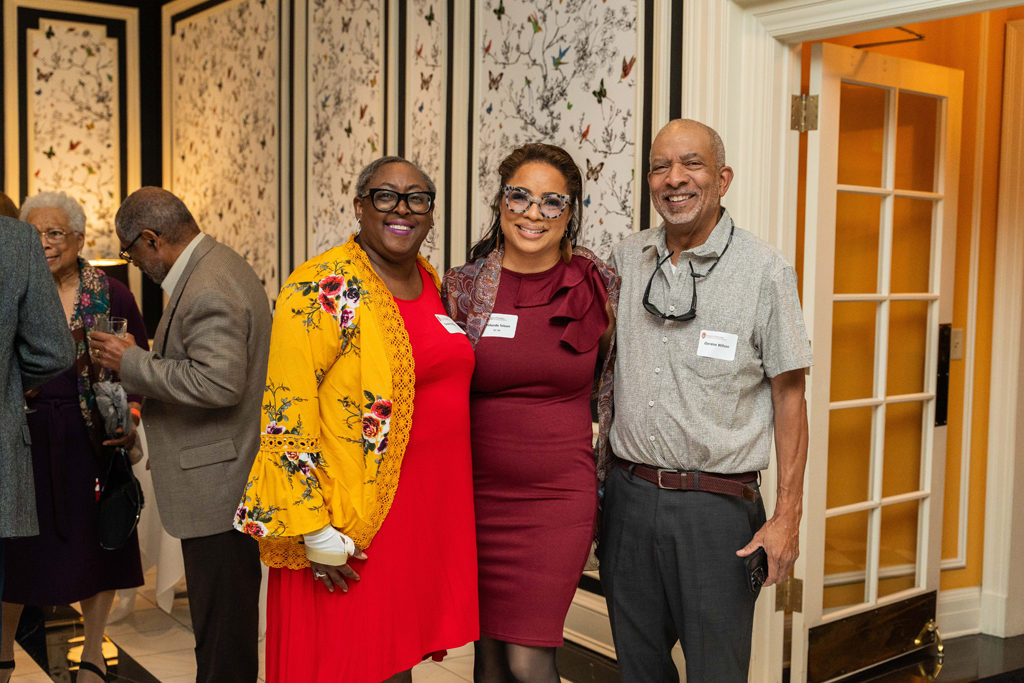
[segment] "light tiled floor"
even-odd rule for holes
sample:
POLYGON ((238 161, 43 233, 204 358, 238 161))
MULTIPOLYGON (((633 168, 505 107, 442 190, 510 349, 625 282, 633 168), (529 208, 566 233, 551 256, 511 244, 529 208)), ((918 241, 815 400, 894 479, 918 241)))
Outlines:
MULTIPOLYGON (((157 607, 154 588, 155 574, 151 571, 146 574, 146 585, 139 589, 133 613, 124 619, 107 627, 106 634, 132 658, 163 683, 194 683, 196 670, 194 651, 195 642, 186 598, 176 598, 170 616, 157 607)), ((425 662, 415 667, 413 677, 415 683, 464 683, 472 680, 473 656, 472 643, 451 652, 442 663, 425 662)), ((49 677, 20 646, 15 645, 16 669, 10 683, 53 683, 49 677)), ((264 681, 264 642, 259 642, 260 681, 264 681)))

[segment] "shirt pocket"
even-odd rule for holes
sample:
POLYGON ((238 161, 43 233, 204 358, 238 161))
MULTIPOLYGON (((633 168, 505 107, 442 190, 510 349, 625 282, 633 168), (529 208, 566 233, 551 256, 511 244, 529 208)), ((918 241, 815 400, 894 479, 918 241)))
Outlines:
POLYGON ((696 356, 693 360, 691 367, 694 374, 699 378, 706 381, 715 380, 722 378, 731 378, 736 372, 739 364, 738 359, 732 361, 702 356, 696 356))

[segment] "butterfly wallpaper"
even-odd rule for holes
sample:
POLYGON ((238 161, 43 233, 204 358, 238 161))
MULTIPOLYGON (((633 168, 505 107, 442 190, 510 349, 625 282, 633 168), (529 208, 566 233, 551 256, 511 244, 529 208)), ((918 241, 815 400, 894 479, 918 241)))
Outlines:
POLYGON ((279 258, 279 65, 278 3, 274 0, 230 0, 178 23, 171 39, 171 190, 187 204, 202 230, 241 254, 261 278, 271 299, 276 298, 280 287, 279 258))
POLYGON ((406 93, 407 111, 405 156, 421 166, 431 177, 438 190, 434 213, 436 226, 432 244, 424 242, 420 252, 442 273, 445 265, 444 223, 444 180, 446 141, 446 98, 449 85, 445 81, 447 70, 447 36, 448 30, 447 3, 442 0, 412 0, 408 5, 408 52, 406 93))
POLYGON ((382 12, 381 3, 368 0, 311 0, 308 11, 307 96, 307 212, 308 219, 307 254, 313 256, 343 243, 357 227, 352 202, 355 195, 355 183, 360 170, 372 160, 383 155, 383 97, 382 12))
POLYGON ((476 53, 478 79, 475 89, 479 124, 475 192, 474 241, 490 226, 490 202, 498 188, 497 166, 510 151, 527 142, 545 142, 562 146, 572 155, 584 174, 584 223, 581 244, 608 258, 612 245, 633 230, 633 187, 636 147, 635 131, 638 90, 634 68, 639 48, 636 0, 485 0, 480 17, 476 53))
POLYGON ((42 19, 37 29, 28 29, 26 33, 28 56, 26 81, 28 109, 28 187, 23 189, 29 196, 44 191, 64 191, 83 205, 87 218, 86 244, 82 255, 88 259, 117 257, 120 245, 114 230, 114 216, 121 200, 119 89, 117 39, 107 37, 105 26, 42 19))

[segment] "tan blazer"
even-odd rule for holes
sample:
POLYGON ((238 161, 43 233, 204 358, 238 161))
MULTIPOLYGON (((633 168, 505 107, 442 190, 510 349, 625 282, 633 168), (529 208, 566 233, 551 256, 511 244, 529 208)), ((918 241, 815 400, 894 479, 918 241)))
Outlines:
POLYGON ((126 391, 148 397, 143 408, 154 488, 162 522, 170 535, 184 539, 229 531, 259 445, 261 405, 266 377, 272 316, 264 287, 253 269, 235 251, 206 235, 195 249, 165 309, 150 353, 134 346, 123 355, 120 376, 126 391))

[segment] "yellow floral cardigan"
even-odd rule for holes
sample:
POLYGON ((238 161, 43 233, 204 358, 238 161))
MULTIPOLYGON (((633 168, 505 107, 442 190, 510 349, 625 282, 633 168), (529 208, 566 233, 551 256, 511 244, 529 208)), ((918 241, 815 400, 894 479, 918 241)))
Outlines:
MULTIPOLYGON (((260 539, 261 558, 267 566, 298 569, 308 565, 301 536, 331 524, 352 539, 357 547, 366 550, 390 509, 398 483, 400 467, 409 438, 415 386, 415 368, 409 339, 400 313, 388 289, 373 270, 363 249, 353 239, 301 265, 287 281, 277 302, 273 326, 267 382, 264 395, 261 442, 234 524, 235 528, 260 539)), ((419 260, 438 286, 438 275, 421 256, 419 260)))

